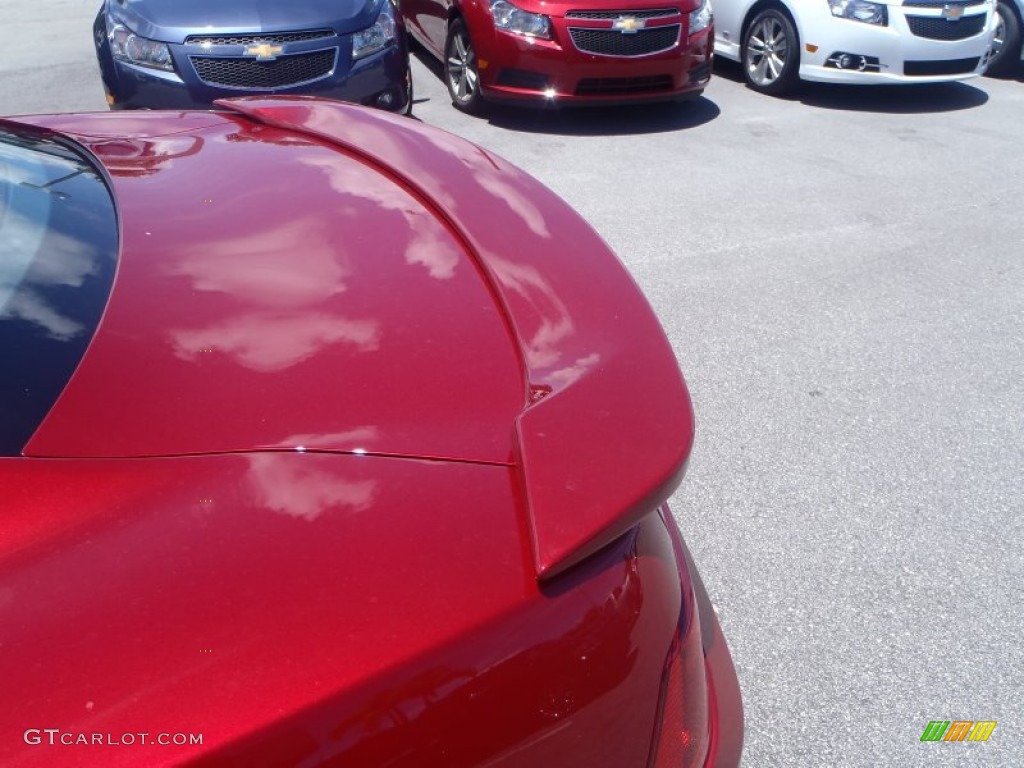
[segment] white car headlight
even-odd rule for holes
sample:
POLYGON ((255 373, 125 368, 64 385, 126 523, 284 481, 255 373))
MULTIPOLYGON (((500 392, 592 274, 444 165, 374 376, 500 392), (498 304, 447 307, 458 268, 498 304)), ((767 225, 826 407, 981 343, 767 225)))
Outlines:
POLYGON ((547 16, 531 13, 516 6, 507 0, 490 0, 490 6, 496 27, 509 32, 535 38, 546 39, 551 39, 550 24, 547 16))
POLYGON ((145 38, 136 34, 123 24, 119 23, 114 23, 108 20, 108 38, 112 54, 115 59, 137 65, 170 72, 174 71, 173 61, 168 46, 164 43, 145 38))
POLYGON ((828 0, 831 12, 836 17, 883 26, 887 26, 887 9, 885 4, 866 0, 828 0))
POLYGON ((710 26, 713 20, 713 12, 710 0, 703 0, 700 6, 689 14, 689 34, 692 35, 704 30, 710 26))
POLYGON ((353 35, 353 59, 358 59, 380 51, 393 43, 396 39, 397 25, 391 1, 385 0, 374 24, 367 28, 353 35))

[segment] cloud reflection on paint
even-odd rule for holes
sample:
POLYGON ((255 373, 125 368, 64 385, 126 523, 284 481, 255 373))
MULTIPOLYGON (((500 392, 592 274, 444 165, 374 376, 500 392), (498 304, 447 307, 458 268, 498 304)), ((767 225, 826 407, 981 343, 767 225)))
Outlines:
POLYGON ((278 372, 319 354, 324 348, 335 345, 348 345, 361 352, 373 351, 378 348, 380 336, 378 322, 371 320, 353 320, 337 314, 322 312, 301 313, 254 313, 238 316, 219 324, 205 328, 173 330, 170 334, 176 356, 184 360, 191 361, 201 354, 200 350, 209 347, 216 352, 227 354, 243 367, 262 373, 278 372))
MULTIPOLYGON (((416 139, 431 145, 444 154, 457 157, 469 170, 475 182, 485 191, 496 199, 504 202, 510 210, 527 228, 540 237, 551 238, 551 233, 543 214, 517 182, 517 176, 503 172, 509 170, 521 173, 500 162, 487 152, 460 139, 436 132, 416 133, 416 139), (474 172, 482 163, 486 163, 486 172, 478 173, 474 172)), ((423 165, 418 158, 434 156, 434 152, 425 152, 415 155, 396 143, 393 150, 400 155, 409 166, 423 165)), ((458 210, 458 198, 446 191, 437 197, 447 210, 458 210)), ((424 168, 420 172, 430 172, 424 168)))
POLYGON ((409 265, 422 265, 432 278, 444 280, 452 278, 462 256, 461 250, 437 220, 411 197, 409 193, 386 178, 378 176, 368 177, 364 168, 354 163, 339 163, 332 157, 306 156, 298 159, 305 165, 318 169, 325 174, 332 189, 343 199, 357 194, 360 201, 371 200, 382 209, 395 212, 404 219, 410 237, 403 256, 409 265))
MULTIPOLYGON (((551 239, 553 235, 540 208, 531 200, 530 179, 491 154, 458 138, 403 123, 400 131, 387 124, 391 119, 386 114, 379 120, 369 121, 348 112, 344 107, 298 110, 296 119, 312 130, 343 137, 357 147, 372 147, 372 154, 408 174, 410 179, 431 178, 430 197, 457 221, 464 215, 465 201, 484 198, 502 201, 513 216, 500 223, 509 236, 504 247, 487 249, 484 260, 496 273, 504 290, 517 294, 534 310, 537 325, 519 329, 528 335, 524 345, 527 365, 536 372, 559 365, 565 340, 577 331, 567 307, 538 268, 500 254, 515 250, 514 232, 518 222, 536 238, 551 239), (465 175, 451 173, 444 179, 437 176, 437 157, 453 158, 467 169, 465 175), (462 188, 451 188, 451 178, 459 178, 462 188)), ((407 192, 382 177, 369 179, 363 168, 353 164, 335 162, 330 158, 305 158, 302 162, 323 168, 334 190, 344 197, 357 189, 360 196, 376 201, 383 208, 401 212, 418 238, 423 238, 423 219, 418 207, 412 208, 407 192)), ((452 269, 436 244, 413 240, 405 253, 408 262, 424 264, 432 276, 444 278, 452 269)))
POLYGON ((601 361, 601 355, 596 352, 578 359, 571 365, 551 372, 546 379, 556 389, 562 389, 572 384, 580 379, 596 366, 601 361))
POLYGON ((223 293, 260 306, 282 308, 299 307, 321 302, 346 290, 345 279, 349 272, 337 241, 329 237, 326 224, 319 216, 295 218, 286 224, 228 239, 219 239, 216 250, 180 257, 168 271, 171 275, 188 275, 196 291, 223 293), (282 253, 288 253, 288 259, 282 259, 282 253))
MULTIPOLYGON (((311 126, 328 133, 346 136, 358 146, 374 147, 374 154, 393 159, 394 165, 408 170, 412 178, 433 173, 435 169, 424 162, 424 158, 436 157, 438 152, 455 158, 469 170, 468 176, 479 188, 472 190, 458 190, 458 196, 439 183, 431 186, 431 195, 443 208, 459 219, 460 199, 486 197, 502 200, 515 217, 504 225, 514 227, 517 219, 537 237, 548 239, 553 236, 542 212, 529 196, 528 190, 505 164, 479 148, 447 134, 411 129, 414 133, 396 131, 386 125, 353 120, 344 113, 321 109, 307 115, 311 126)), ((492 251, 486 254, 486 261, 497 274, 504 289, 518 294, 535 310, 539 324, 524 344, 527 364, 536 371, 559 364, 562 341, 575 333, 575 326, 566 306, 538 269, 492 251)), ((407 248, 406 260, 425 264, 433 277, 448 275, 443 250, 425 243, 420 247, 415 242, 407 248)), ((336 191, 345 195, 366 175, 359 169, 324 161, 325 172, 329 173, 336 191)), ((384 207, 402 211, 408 197, 396 194, 397 187, 388 184, 383 193, 356 187, 384 207)))
POLYGON ((302 447, 313 449, 347 451, 366 450, 378 441, 380 434, 379 427, 368 425, 332 433, 302 433, 289 436, 280 441, 280 446, 289 448, 302 447))
POLYGON ((246 456, 249 467, 247 485, 261 505, 276 512, 311 522, 330 511, 362 512, 370 508, 377 494, 377 483, 373 480, 350 480, 340 476, 337 471, 326 471, 312 461, 300 461, 296 455, 284 455, 269 453, 259 453, 246 456))
POLYGON ((541 211, 533 202, 505 178, 492 174, 485 174, 477 178, 478 183, 496 198, 504 201, 515 215, 533 232, 540 237, 550 238, 551 234, 541 211))
POLYGON ((519 295, 533 308, 538 320, 537 328, 525 342, 524 351, 528 366, 536 372, 559 363, 561 355, 561 342, 575 332, 575 326, 567 307, 537 268, 501 257, 492 252, 487 259, 501 279, 503 288, 519 295))
POLYGON ((459 254, 452 245, 449 237, 439 230, 432 229, 428 231, 424 230, 416 232, 412 241, 406 249, 405 258, 408 264, 419 264, 426 268, 431 277, 438 279, 449 279, 453 277, 460 258, 459 254))

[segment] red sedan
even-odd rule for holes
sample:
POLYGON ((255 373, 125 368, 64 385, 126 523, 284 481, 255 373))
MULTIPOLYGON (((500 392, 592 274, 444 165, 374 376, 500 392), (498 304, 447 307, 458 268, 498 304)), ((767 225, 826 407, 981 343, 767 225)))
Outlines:
POLYGON ((72 766, 520 766, 673 768, 738 764, 743 728, 739 688, 720 626, 665 502, 682 478, 694 434, 690 401, 671 348, 643 296, 599 236, 554 194, 500 158, 448 134, 366 108, 314 99, 251 99, 218 102, 218 112, 129 112, 0 120, 0 609, 0 673, 6 705, 0 715, 0 764, 25 768, 72 766))
POLYGON ((713 26, 710 0, 681 0, 666 4, 653 0, 604 0, 588 4, 575 0, 449 0, 402 0, 400 8, 410 34, 443 63, 444 78, 454 105, 465 112, 478 112, 485 100, 507 100, 525 102, 612 103, 690 99, 700 94, 710 79, 713 50, 713 26))

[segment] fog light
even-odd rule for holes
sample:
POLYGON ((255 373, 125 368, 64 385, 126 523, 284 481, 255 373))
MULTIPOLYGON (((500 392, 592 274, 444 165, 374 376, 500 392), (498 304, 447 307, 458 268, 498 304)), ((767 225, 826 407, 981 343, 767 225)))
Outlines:
POLYGON ((378 106, 384 108, 390 108, 394 102, 394 95, 389 91, 385 91, 378 96, 377 101, 378 106))
POLYGON ((879 58, 844 52, 835 52, 825 61, 825 67, 839 69, 848 71, 871 72, 876 72, 880 71, 880 63, 879 58))

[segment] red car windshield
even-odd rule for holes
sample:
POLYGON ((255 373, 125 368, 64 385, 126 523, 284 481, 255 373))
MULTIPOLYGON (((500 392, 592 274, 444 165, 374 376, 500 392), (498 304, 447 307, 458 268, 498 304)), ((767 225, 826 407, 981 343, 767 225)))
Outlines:
POLYGON ((18 456, 63 389, 85 351, 102 314, 112 284, 117 255, 118 237, 115 207, 105 180, 84 155, 62 143, 0 129, 0 456, 18 456))

